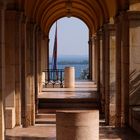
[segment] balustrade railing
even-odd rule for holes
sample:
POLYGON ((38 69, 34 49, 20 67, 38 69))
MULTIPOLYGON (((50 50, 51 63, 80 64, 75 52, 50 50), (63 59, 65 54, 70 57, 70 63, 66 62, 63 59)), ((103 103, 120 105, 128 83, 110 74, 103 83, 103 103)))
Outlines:
POLYGON ((63 87, 64 83, 64 70, 62 69, 47 69, 43 71, 44 75, 44 77, 45 77, 43 81, 43 85, 46 87, 51 84, 54 88, 56 84, 57 85, 60 85, 58 86, 63 87))

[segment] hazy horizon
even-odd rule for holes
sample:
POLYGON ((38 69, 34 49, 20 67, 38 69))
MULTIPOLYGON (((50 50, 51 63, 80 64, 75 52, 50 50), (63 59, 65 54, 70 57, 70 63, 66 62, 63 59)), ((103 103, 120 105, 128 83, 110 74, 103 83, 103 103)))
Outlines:
MULTIPOLYGON (((88 61, 88 56, 78 55, 62 55, 57 58, 57 62, 65 61, 66 62, 77 62, 88 61)), ((52 57, 50 56, 49 60, 51 64, 52 57)))

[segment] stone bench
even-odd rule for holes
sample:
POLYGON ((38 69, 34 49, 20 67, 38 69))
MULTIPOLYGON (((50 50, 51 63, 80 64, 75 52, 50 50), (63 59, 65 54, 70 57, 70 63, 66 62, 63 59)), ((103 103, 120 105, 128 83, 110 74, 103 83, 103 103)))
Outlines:
POLYGON ((74 110, 72 111, 56 111, 56 136, 57 140, 94 140, 99 140, 99 111, 97 110, 91 110, 93 111, 85 110, 74 110))
POLYGON ((140 107, 134 107, 132 108, 131 109, 131 113, 130 117, 131 119, 131 123, 130 123, 132 128, 137 132, 140 134, 140 107))
POLYGON ((6 117, 5 118, 5 122, 6 124, 5 125, 6 129, 11 129, 15 127, 15 108, 13 107, 6 107, 5 112, 6 117))

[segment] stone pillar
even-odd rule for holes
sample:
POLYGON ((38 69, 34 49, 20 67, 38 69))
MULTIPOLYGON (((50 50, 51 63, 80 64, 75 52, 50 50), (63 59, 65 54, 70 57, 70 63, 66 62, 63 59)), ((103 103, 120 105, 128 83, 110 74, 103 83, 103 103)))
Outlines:
POLYGON ((116 85, 115 87, 116 83, 116 77, 115 79, 116 73, 116 54, 115 56, 116 52, 116 40, 115 31, 116 33, 115 29, 115 25, 114 24, 110 24, 109 27, 109 61, 110 65, 109 70, 109 95, 110 93, 109 98, 110 98, 109 109, 110 107, 109 112, 109 125, 111 125, 115 126, 115 122, 116 110, 116 85))
POLYGON ((102 111, 100 112, 104 113, 105 111, 105 44, 104 46, 105 42, 105 39, 104 32, 102 29, 100 32, 100 88, 101 102, 101 109, 102 111))
POLYGON ((15 105, 16 117, 16 126, 20 126, 21 124, 21 60, 20 62, 21 55, 20 57, 21 53, 21 23, 22 15, 21 13, 17 13, 16 17, 17 27, 15 33, 16 31, 16 43, 15 48, 16 46, 15 51, 15 95, 16 101, 15 105))
POLYGON ((97 52, 96 43, 96 39, 93 35, 92 40, 92 79, 96 84, 97 82, 97 76, 96 78, 97 74, 96 76, 97 71, 95 70, 97 70, 96 66, 98 65, 96 65, 97 59, 97 52))
POLYGON ((115 43, 115 30, 114 25, 110 24, 106 24, 105 26, 104 24, 105 36, 105 114, 106 124, 111 125, 115 125, 115 98, 116 94, 115 83, 115 73, 116 75, 115 66, 115 52, 116 48, 115 43))
POLYGON ((115 20, 116 32, 116 116, 115 121, 116 119, 115 126, 117 127, 121 127, 121 115, 122 117, 121 106, 122 106, 121 103, 121 29, 122 31, 121 23, 119 18, 118 16, 115 20))
POLYGON ((22 98, 21 103, 21 113, 22 121, 21 119, 22 125, 23 127, 27 127, 28 125, 28 118, 26 117, 27 115, 26 99, 26 50, 27 42, 26 38, 27 40, 26 33, 26 29, 27 19, 24 15, 22 19, 21 30, 22 37, 21 40, 22 44, 21 51, 21 100, 22 98))
POLYGON ((48 61, 48 46, 47 45, 48 41, 48 37, 46 36, 42 33, 42 41, 41 54, 41 69, 42 71, 46 69, 48 69, 48 63, 47 65, 48 61))
POLYGON ((34 55, 35 59, 35 112, 37 115, 38 109, 38 94, 41 90, 40 80, 42 80, 41 77, 42 79, 41 74, 42 76, 41 69, 41 32, 39 28, 40 27, 36 27, 35 32, 35 57, 34 55))
POLYGON ((48 63, 49 59, 49 55, 48 52, 49 54, 48 47, 49 47, 48 44, 48 36, 46 36, 46 35, 42 33, 42 43, 41 47, 42 45, 41 50, 41 64, 42 78, 41 82, 43 83, 41 83, 42 87, 45 87, 45 80, 48 79, 48 73, 46 73, 43 71, 49 68, 49 61, 48 63))
POLYGON ((5 34, 4 36, 5 28, 5 9, 4 5, 0 3, 0 140, 5 140, 5 125, 4 121, 5 123, 4 118, 4 102, 5 86, 5 34))
POLYGON ((37 47, 36 45, 37 49, 36 47, 37 51, 36 54, 37 60, 36 64, 37 62, 37 80, 38 84, 37 82, 38 88, 38 93, 42 91, 42 77, 41 62, 41 54, 42 40, 42 33, 40 29, 41 28, 38 28, 36 34, 36 40, 37 42, 36 43, 37 47))
POLYGON ((31 91, 31 102, 32 108, 31 106, 32 110, 31 108, 31 115, 32 113, 31 118, 31 125, 35 125, 35 33, 36 25, 32 23, 31 23, 30 27, 31 27, 30 31, 31 33, 31 49, 30 53, 31 57, 30 62, 31 60, 31 76, 32 74, 31 79, 31 88, 32 86, 31 91))
POLYGON ((74 67, 65 67, 64 74, 64 84, 65 88, 75 88, 75 71, 74 67))
POLYGON ((116 88, 117 92, 116 101, 116 126, 126 126, 129 122, 129 85, 129 23, 127 15, 127 12, 122 12, 116 19, 117 23, 116 21, 117 30, 116 33, 117 41, 116 39, 117 44, 116 57, 116 88))
POLYGON ((122 62, 121 66, 122 70, 121 69, 122 73, 122 90, 121 88, 122 92, 122 125, 125 126, 129 124, 129 22, 127 12, 123 12, 125 13, 121 13, 122 29, 122 45, 121 49, 122 58, 121 62, 122 62))
MULTIPOLYGON (((90 37, 89 42, 89 79, 92 80, 92 39, 90 37)), ((90 34, 90 36, 91 36, 91 35, 90 34)))
POLYGON ((102 62, 103 64, 102 59, 102 31, 100 31, 102 30, 98 31, 97 35, 97 39, 98 53, 97 52, 98 56, 98 64, 99 62, 98 71, 99 69, 98 74, 98 79, 99 77, 98 82, 99 82, 98 85, 98 90, 100 94, 100 112, 102 112, 103 114, 104 110, 103 107, 104 109, 104 99, 103 92, 102 77, 102 62))
POLYGON ((97 56, 96 61, 96 70, 97 84, 97 90, 99 94, 100 92, 100 35, 101 34, 97 33, 95 41, 96 53, 96 58, 97 56))
POLYGON ((104 93, 105 91, 104 95, 105 93, 105 121, 107 125, 109 125, 109 121, 110 117, 109 119, 110 115, 109 116, 110 109, 109 105, 110 103, 109 85, 109 80, 110 74, 109 76, 110 71, 109 66, 110 65, 109 60, 109 33, 108 24, 107 24, 103 26, 104 30, 104 38, 103 36, 104 44, 103 42, 104 46, 103 45, 104 49, 104 52, 103 50, 104 54, 104 60, 103 64, 104 62, 103 68, 104 66, 104 74, 103 72, 104 78, 104 84, 105 88, 104 93))
POLYGON ((99 112, 98 110, 94 110, 92 111, 58 111, 56 114, 56 139, 59 140, 94 140, 99 140, 99 112))
POLYGON ((35 48, 34 43, 35 39, 33 38, 35 37, 34 34, 35 34, 34 25, 32 23, 28 22, 27 23, 27 33, 26 37, 27 42, 26 49, 26 106, 27 110, 26 111, 28 112, 26 112, 28 119, 28 126, 36 124, 35 123, 35 107, 34 102, 35 104, 34 83, 34 62, 33 58, 34 59, 33 55, 34 51, 34 46, 35 48))
POLYGON ((17 125, 20 125, 20 86, 20 67, 19 63, 20 53, 19 55, 20 49, 20 37, 19 32, 20 28, 19 25, 19 21, 17 20, 18 16, 16 11, 15 11, 9 10, 11 11, 6 11, 5 16, 6 16, 6 20, 5 22, 6 26, 5 31, 6 44, 5 53, 6 57, 5 58, 5 68, 6 76, 5 74, 6 93, 6 127, 8 128, 12 128, 15 126, 16 122, 16 118, 17 118, 17 125), (18 113, 16 117, 15 108, 16 109, 17 109, 16 106, 16 102, 17 103, 18 109, 18 113), (16 97, 17 97, 17 101, 16 101, 16 97))

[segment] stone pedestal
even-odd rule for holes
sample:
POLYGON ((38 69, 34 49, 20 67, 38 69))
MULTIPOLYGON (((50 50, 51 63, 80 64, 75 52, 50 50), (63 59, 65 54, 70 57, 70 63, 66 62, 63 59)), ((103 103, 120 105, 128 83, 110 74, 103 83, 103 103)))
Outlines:
POLYGON ((65 88, 74 88, 75 86, 75 71, 74 67, 66 67, 64 73, 64 84, 65 88))
POLYGON ((99 112, 98 110, 94 110, 92 111, 60 111, 56 113, 56 134, 57 140, 94 140, 99 140, 99 112))

